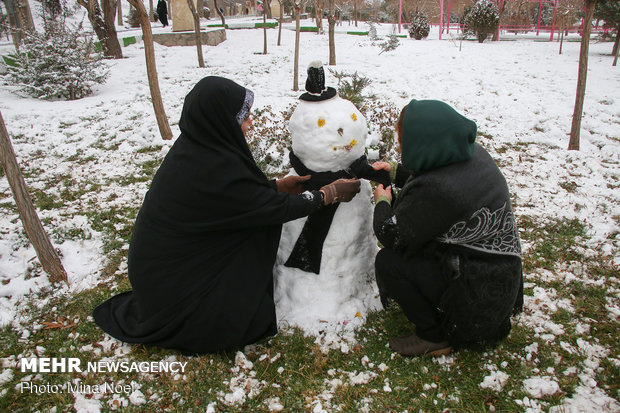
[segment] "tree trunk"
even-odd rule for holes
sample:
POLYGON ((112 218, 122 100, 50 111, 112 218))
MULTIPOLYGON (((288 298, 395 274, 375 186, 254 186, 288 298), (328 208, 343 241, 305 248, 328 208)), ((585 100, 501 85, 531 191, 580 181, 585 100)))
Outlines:
POLYGON ((114 0, 104 0, 104 10, 108 13, 102 19, 102 13, 97 0, 77 0, 80 5, 84 7, 87 11, 88 18, 101 44, 103 52, 105 57, 114 58, 122 58, 122 50, 119 42, 114 24, 114 17, 116 9, 111 7, 109 3, 114 3, 114 0), (111 18, 111 25, 109 22, 111 18))
POLYGON ((164 140, 172 139, 172 134, 165 112, 160 92, 157 74, 151 26, 146 9, 140 0, 128 0, 130 4, 136 8, 139 17, 143 35, 143 40, 145 51, 146 65, 151 97, 160 133, 164 140))
POLYGON ((620 46, 620 25, 617 29, 615 42, 613 52, 614 56, 614 60, 612 66, 616 66, 617 64, 619 54, 620 46))
POLYGON ((3 166, 17 205, 20 217, 24 227, 27 236, 34 248, 41 264, 43 268, 48 274, 49 281, 53 283, 63 281, 68 284, 68 279, 67 274, 58 255, 55 250, 41 223, 28 192, 23 176, 19 168, 13 148, 5 125, 0 112, 0 162, 3 166))
POLYGON ((264 11, 263 9, 263 14, 266 14, 266 18, 272 19, 271 6, 271 0, 264 0, 263 5, 264 11))
POLYGON ((34 31, 34 24, 28 0, 3 0, 7 9, 8 18, 14 45, 18 48, 24 37, 24 33, 28 33, 34 31))
POLYGON ((294 53, 294 74, 293 91, 299 91, 298 81, 298 77, 299 55, 300 31, 300 5, 297 3, 295 4, 296 24, 295 50, 294 53))
POLYGON ((113 58, 122 58, 123 56, 122 49, 118 40, 116 28, 115 24, 116 10, 117 4, 116 0, 102 0, 103 10, 103 17, 106 30, 108 36, 112 41, 108 44, 108 48, 113 58))
POLYGON ((277 0, 279 1, 280 9, 280 14, 278 32, 278 38, 277 45, 280 46, 281 44, 281 38, 283 19, 284 9, 283 0, 277 0))
POLYGON ((266 18, 266 14, 267 13, 263 12, 263 21, 264 43, 264 47, 263 54, 266 55, 267 53, 267 35, 266 18))
POLYGON ((592 20, 596 4, 596 0, 586 0, 586 7, 581 44, 579 63, 579 69, 575 105, 568 149, 571 150, 579 150, 580 144, 580 129, 582 117, 585 94, 588 60, 588 54, 592 20))
POLYGON ((353 5, 353 11, 355 23, 355 27, 358 27, 358 23, 357 8, 357 0, 354 0, 353 5))
POLYGON ((335 35, 335 28, 336 22, 335 11, 335 7, 334 0, 329 0, 328 28, 329 34, 328 32, 329 54, 329 65, 331 66, 336 65, 335 35))
POLYGON ((121 0, 117 0, 117 25, 119 26, 123 26, 124 22, 123 23, 122 9, 121 0))
POLYGON ((220 17, 222 26, 225 27, 225 20, 224 16, 221 11, 217 3, 217 0, 213 0, 213 3, 217 13, 220 17))
POLYGON ((194 25, 195 37, 199 67, 205 67, 203 56, 202 43, 200 27, 200 22, 198 12, 194 5, 193 0, 187 0, 188 5, 193 17, 194 25))
POLYGON ((199 18, 203 18, 204 16, 204 0, 197 0, 197 5, 196 5, 199 18))

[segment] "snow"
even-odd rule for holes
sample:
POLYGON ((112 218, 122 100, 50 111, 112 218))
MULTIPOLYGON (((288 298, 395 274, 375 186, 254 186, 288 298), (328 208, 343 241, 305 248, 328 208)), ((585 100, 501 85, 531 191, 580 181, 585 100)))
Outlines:
POLYGON ((533 377, 527 379, 523 381, 523 385, 525 390, 531 397, 540 398, 547 396, 551 396, 560 391, 559 383, 553 378, 549 377, 533 377))
POLYGON ((485 376, 483 380, 480 384, 480 387, 483 388, 493 390, 497 392, 501 392, 508 381, 510 376, 502 371, 492 371, 489 375, 485 376))
POLYGON ((289 124, 289 129, 292 140, 292 149, 302 162, 311 170, 318 172, 331 171, 335 172, 346 168, 354 161, 365 153, 364 149, 368 131, 365 118, 352 103, 336 96, 328 100, 316 102, 300 101, 292 115, 289 124))
MULTIPOLYGON (((582 244, 583 251, 589 256, 601 255, 617 266, 620 262, 619 214, 620 144, 620 71, 611 65, 611 43, 591 43, 580 151, 566 151, 576 89, 579 42, 564 42, 562 55, 558 55, 558 44, 518 37, 515 41, 489 42, 460 42, 452 32, 439 41, 436 27, 424 41, 401 39, 398 49, 382 54, 369 38, 345 35, 346 23, 336 33, 337 71, 357 72, 373 81, 364 92, 401 109, 410 99, 442 99, 479 124, 479 140, 499 163, 514 195, 516 215, 541 219, 576 219, 586 224, 590 239, 582 244)), ((21 167, 29 187, 60 196, 64 184, 46 188, 46 181, 65 175, 75 186, 86 189, 84 196, 58 209, 38 210, 68 273, 71 286, 56 286, 55 296, 69 295, 109 280, 102 273, 107 260, 103 248, 104 237, 84 213, 90 208, 139 207, 149 182, 139 182, 126 186, 113 185, 119 179, 134 175, 137 163, 164 156, 173 142, 161 140, 150 100, 141 42, 124 48, 125 59, 110 61, 111 77, 89 97, 74 102, 50 102, 16 96, 0 85, 0 108, 21 167), (139 150, 160 145, 158 152, 143 154, 139 150), (71 160, 72 155, 91 160, 78 164, 71 160), (61 234, 81 232, 75 239, 61 234)), ((271 106, 277 114, 296 102, 302 91, 292 91, 294 31, 283 30, 282 47, 275 46, 276 31, 268 31, 269 47, 267 56, 253 53, 262 50, 262 37, 252 30, 226 30, 227 40, 217 47, 204 47, 207 68, 198 69, 195 48, 155 46, 160 87, 174 136, 179 136, 178 122, 184 96, 204 75, 226 76, 255 91, 255 110, 271 106)), ((372 274, 361 269, 370 267, 376 251, 369 248, 347 249, 344 258, 326 259, 330 277, 295 273, 277 286, 279 297, 288 297, 279 303, 280 326, 297 325, 313 335, 323 350, 350 351, 355 339, 352 329, 364 323, 366 311, 379 305, 373 293, 372 274), (351 275, 370 282, 357 284, 351 275)), ((565 340, 566 328, 550 317, 561 309, 571 310, 571 303, 561 300, 553 288, 535 285, 537 281, 599 285, 606 280, 593 278, 580 262, 552 270, 538 270, 525 276, 533 292, 526 296, 525 314, 516 321, 533 330, 533 337, 556 343, 566 351, 584 355, 587 359, 574 369, 528 378, 522 384, 531 397, 516 402, 534 410, 540 406, 535 399, 562 392, 554 375, 578 375, 579 383, 573 394, 548 410, 555 412, 619 411, 620 407, 594 380, 602 359, 618 354, 589 338, 591 321, 573 312, 580 337, 574 345, 565 340)), ((29 340, 31 332, 22 326, 27 300, 53 287, 36 265, 37 257, 24 235, 17 213, 3 204, 14 205, 7 180, 0 177, 0 325, 11 324, 21 329, 23 341, 29 340)), ((369 186, 364 186, 361 193, 334 218, 348 225, 328 247, 345 251, 344 245, 372 245, 360 232, 365 232, 372 242, 369 186)), ((248 359, 239 358, 234 376, 218 399, 223 403, 237 406, 260 392, 265 384, 257 379, 248 359)), ((301 34, 300 82, 303 86, 307 64, 317 59, 328 60, 327 36, 301 34)), ((138 390, 127 399, 120 398, 104 403, 76 395, 74 408, 78 411, 95 411, 144 401, 138 390)), ((372 371, 340 372, 341 379, 353 384, 369 383, 377 374, 372 371)), ((506 378, 502 372, 494 369, 479 385, 500 392, 506 378)), ((283 249, 292 248, 301 220, 283 232, 283 249)), ((611 320, 619 317, 617 289, 611 292, 606 306, 611 320)), ((345 156, 380 138, 376 125, 364 141, 360 139, 345 156)), ((328 410, 331 384, 310 409, 328 410)), ((527 346, 521 355, 535 361, 539 351, 538 346, 527 346)), ((362 131, 343 137, 336 146, 348 146, 362 131)), ((277 412, 282 402, 273 398, 265 407, 277 412)), ((336 87, 336 79, 326 69, 326 85, 336 87)), ((0 43, 0 55, 13 51, 10 43, 0 43)), ((116 347, 117 356, 129 353, 131 346, 116 347)), ((4 369, 0 381, 11 380, 12 370, 4 369)), ((380 34, 386 34, 394 28, 390 25, 379 25, 380 34)), ((118 37, 140 34, 127 28, 118 37)), ((332 162, 326 153, 320 153, 319 162, 332 162)), ((116 343, 110 338, 101 343, 110 348, 116 343)), ((455 362, 452 357, 442 361, 448 367, 455 362)), ((207 411, 215 411, 216 402, 208 404, 207 411)), ((354 120, 338 111, 343 120, 354 120)), ((127 273, 125 261, 119 271, 127 273)))

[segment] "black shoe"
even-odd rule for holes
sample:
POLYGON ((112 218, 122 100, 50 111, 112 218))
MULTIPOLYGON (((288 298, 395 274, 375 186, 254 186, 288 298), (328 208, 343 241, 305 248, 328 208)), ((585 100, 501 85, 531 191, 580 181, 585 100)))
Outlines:
POLYGON ((404 356, 414 356, 425 355, 438 356, 451 354, 451 347, 447 341, 436 343, 425 340, 417 336, 415 332, 414 332, 409 335, 389 340, 389 347, 396 352, 404 356))

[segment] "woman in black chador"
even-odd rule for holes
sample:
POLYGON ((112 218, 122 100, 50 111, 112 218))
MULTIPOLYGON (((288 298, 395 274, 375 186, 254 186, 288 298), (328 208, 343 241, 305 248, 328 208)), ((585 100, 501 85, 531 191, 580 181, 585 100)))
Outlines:
POLYGON ((159 0, 156 8, 158 17, 163 26, 164 27, 168 26, 168 22, 167 15, 168 14, 166 1, 164 0, 159 0))
POLYGON ((218 77, 208 77, 201 80, 186 97, 179 125, 181 132, 156 174, 137 217, 130 244, 128 259, 128 274, 133 290, 113 297, 94 310, 94 320, 107 333, 125 342, 149 344, 193 354, 237 348, 277 333, 272 271, 278 247, 282 223, 305 216, 331 203, 351 200, 359 190, 359 180, 338 180, 315 191, 302 192, 303 184, 309 177, 292 176, 276 181, 269 181, 255 163, 244 136, 251 123, 249 115, 254 93, 230 80, 218 77))

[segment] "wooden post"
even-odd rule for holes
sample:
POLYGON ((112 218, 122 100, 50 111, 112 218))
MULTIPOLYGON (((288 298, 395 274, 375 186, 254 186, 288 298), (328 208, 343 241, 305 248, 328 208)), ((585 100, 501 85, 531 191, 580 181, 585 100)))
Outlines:
POLYGON ((172 139, 172 133, 165 112, 161 96, 156 68, 151 24, 149 20, 148 14, 141 0, 128 0, 131 5, 137 10, 143 34, 143 40, 145 51, 147 73, 153 106, 159 129, 161 135, 164 140, 172 139))
POLYGON ((28 192, 23 176, 19 168, 13 148, 5 125, 0 112, 0 162, 3 166, 17 205, 20 217, 24 227, 27 236, 34 248, 41 264, 43 268, 48 274, 50 282, 54 283, 63 281, 68 284, 68 279, 67 274, 58 255, 55 250, 40 221, 28 192))

